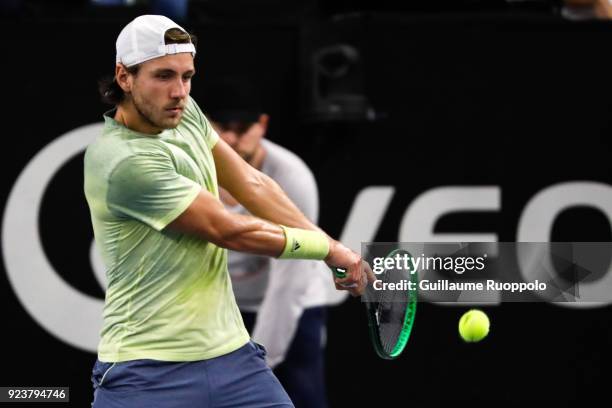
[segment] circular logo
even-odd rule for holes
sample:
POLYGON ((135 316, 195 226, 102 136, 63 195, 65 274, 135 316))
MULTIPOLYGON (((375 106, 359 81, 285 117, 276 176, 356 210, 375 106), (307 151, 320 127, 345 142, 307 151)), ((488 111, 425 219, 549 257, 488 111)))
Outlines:
MULTIPOLYGON (((103 301, 75 290, 58 275, 44 253, 38 230, 38 219, 41 203, 45 190, 55 174, 65 163, 84 150, 102 131, 103 123, 97 123, 80 127, 61 136, 43 148, 27 165, 19 176, 8 198, 3 218, 2 241, 3 259, 9 282, 22 305, 34 320, 49 333, 61 340, 77 348, 92 352, 96 352, 102 320, 103 301)), ((91 249, 90 256, 92 267, 99 282, 104 287, 104 268, 96 250, 91 249)), ((66 246, 71 244, 58 230, 58 239, 66 240, 66 246)), ((60 214, 68 223, 71 214, 60 214)))

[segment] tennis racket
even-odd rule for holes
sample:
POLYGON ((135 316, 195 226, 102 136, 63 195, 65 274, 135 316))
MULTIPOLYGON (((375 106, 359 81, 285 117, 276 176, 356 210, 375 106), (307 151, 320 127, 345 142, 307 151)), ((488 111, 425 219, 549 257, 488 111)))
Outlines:
MULTIPOLYGON (((378 275, 378 280, 382 283, 391 283, 412 282, 412 289, 398 290, 376 290, 369 286, 363 296, 367 314, 370 338, 377 355, 384 359, 395 359, 402 353, 409 339, 415 319, 417 302, 418 273, 410 271, 415 269, 413 263, 411 270, 393 267, 378 275)), ((411 256, 408 251, 397 249, 388 254, 386 258, 392 258, 398 254, 402 256, 407 255, 411 261, 411 256)), ((337 278, 346 278, 346 270, 342 268, 331 268, 337 278)))

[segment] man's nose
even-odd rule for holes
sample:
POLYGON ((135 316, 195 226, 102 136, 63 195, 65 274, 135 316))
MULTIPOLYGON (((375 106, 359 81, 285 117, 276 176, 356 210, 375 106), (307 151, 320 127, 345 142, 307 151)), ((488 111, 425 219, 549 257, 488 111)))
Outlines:
POLYGON ((172 87, 170 96, 173 98, 181 98, 181 99, 186 97, 188 93, 187 89, 187 85, 182 79, 178 79, 180 80, 175 81, 172 87))

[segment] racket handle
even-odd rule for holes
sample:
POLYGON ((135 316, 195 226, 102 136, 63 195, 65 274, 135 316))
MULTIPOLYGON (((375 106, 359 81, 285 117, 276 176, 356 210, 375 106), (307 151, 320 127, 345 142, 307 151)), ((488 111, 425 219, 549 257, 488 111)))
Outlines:
POLYGON ((342 279, 346 277, 346 269, 342 268, 334 267, 332 269, 334 273, 335 277, 342 279))
MULTIPOLYGON (((334 277, 342 279, 346 277, 346 269, 342 268, 335 267, 331 267, 332 271, 334 272, 334 277)), ((355 283, 349 285, 343 284, 338 284, 341 286, 347 288, 349 288, 359 286, 355 283)))

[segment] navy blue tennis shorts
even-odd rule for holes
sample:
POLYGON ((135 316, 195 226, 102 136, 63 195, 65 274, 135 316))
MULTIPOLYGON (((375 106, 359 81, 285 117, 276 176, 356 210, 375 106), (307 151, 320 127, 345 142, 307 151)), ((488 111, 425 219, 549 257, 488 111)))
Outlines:
POLYGON ((265 362, 265 348, 251 341, 232 353, 210 359, 192 362, 166 362, 154 360, 136 360, 116 363, 96 362, 92 374, 94 393, 93 408, 132 408, 136 407, 159 408, 205 408, 244 407, 294 407, 282 386, 265 362))

